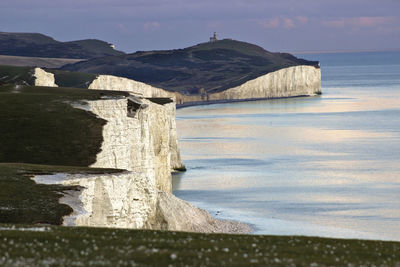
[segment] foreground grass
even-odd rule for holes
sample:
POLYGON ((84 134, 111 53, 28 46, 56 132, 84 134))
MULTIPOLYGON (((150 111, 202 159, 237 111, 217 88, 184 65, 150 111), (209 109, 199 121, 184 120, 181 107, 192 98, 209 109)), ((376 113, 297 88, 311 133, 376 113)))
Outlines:
POLYGON ((175 266, 192 265, 190 266, 209 265, 219 266, 224 265, 260 265, 267 266, 271 265, 290 266, 322 266, 335 265, 358 266, 363 265, 400 266, 400 243, 392 242, 357 240, 331 239, 309 237, 208 234, 139 230, 108 229, 98 228, 79 228, 48 226, 43 227, 0 225, 0 265, 11 266, 66 265, 83 266, 94 265, 119 266, 139 264, 144 265, 164 266, 171 264, 175 266))

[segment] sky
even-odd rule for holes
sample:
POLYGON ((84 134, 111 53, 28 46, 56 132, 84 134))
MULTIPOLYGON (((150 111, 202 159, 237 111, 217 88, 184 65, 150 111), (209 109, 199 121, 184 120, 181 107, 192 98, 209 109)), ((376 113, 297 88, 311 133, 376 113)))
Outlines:
POLYGON ((0 0, 0 32, 39 32, 50 36, 60 41, 68 41, 93 38, 102 40, 115 44, 117 49, 128 52, 182 48, 208 41, 214 30, 220 39, 229 38, 259 45, 270 51, 293 52, 312 51, 356 50, 360 49, 373 50, 400 49, 400 0, 0 0))

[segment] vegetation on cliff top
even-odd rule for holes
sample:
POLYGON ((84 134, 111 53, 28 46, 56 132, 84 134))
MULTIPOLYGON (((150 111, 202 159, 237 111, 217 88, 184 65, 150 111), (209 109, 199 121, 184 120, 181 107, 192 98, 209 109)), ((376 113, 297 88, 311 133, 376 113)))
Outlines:
POLYGON ((85 59, 99 57, 121 55, 125 53, 113 49, 109 43, 100 40, 92 39, 82 40, 67 42, 59 42, 48 36, 37 33, 14 33, 0 32, 0 55, 26 56, 31 57, 63 58, 85 59))
POLYGON ((62 87, 83 88, 88 88, 91 83, 96 79, 98 75, 92 74, 91 73, 77 72, 66 71, 53 69, 45 69, 46 72, 49 72, 54 74, 55 82, 58 86, 62 87))
POLYGON ((100 150, 103 139, 101 130, 106 121, 96 117, 93 113, 84 110, 73 108, 70 103, 85 100, 93 100, 108 96, 120 97, 127 96, 129 93, 122 92, 104 91, 67 88, 41 87, 19 86, 9 85, 0 87, 0 162, 19 162, 52 165, 87 166, 95 162, 97 154, 100 150))
POLYGON ((17 266, 36 266, 47 265, 76 266, 130 266, 134 265, 145 266, 245 266, 249 265, 264 266, 398 266, 400 262, 400 243, 396 242, 315 238, 316 237, 237 235, 210 234, 158 231, 72 227, 41 227, 0 225, 0 265, 17 266))
POLYGON ((247 81, 277 70, 288 67, 300 65, 308 65, 318 67, 318 62, 299 59, 287 53, 275 53, 269 52, 258 46, 240 41, 226 39, 217 42, 205 43, 183 49, 160 51, 137 52, 133 54, 106 57, 93 59, 64 66, 65 70, 114 75, 128 78, 146 83, 172 91, 178 91, 191 94, 199 94, 203 89, 209 93, 221 91, 242 84, 247 81))

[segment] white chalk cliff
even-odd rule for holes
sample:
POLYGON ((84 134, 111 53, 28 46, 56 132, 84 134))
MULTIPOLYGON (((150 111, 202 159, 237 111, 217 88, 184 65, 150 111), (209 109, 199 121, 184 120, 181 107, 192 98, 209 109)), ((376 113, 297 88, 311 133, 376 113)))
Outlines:
POLYGON ((174 97, 174 93, 167 91, 163 89, 154 87, 150 85, 140 82, 125 78, 109 75, 98 75, 96 79, 89 84, 88 89, 112 90, 119 91, 125 91, 129 92, 145 97, 167 97, 172 98, 174 97))
POLYGON ((124 169, 130 171, 146 173, 156 179, 157 189, 167 192, 172 192, 171 173, 174 169, 183 167, 178 148, 175 120, 175 105, 173 102, 160 105, 146 99, 133 97, 122 99, 113 99, 93 101, 88 101, 89 110, 107 122, 103 129, 103 140, 101 151, 97 156, 96 162, 90 167, 124 169))
POLYGON ((239 86, 222 91, 222 92, 211 94, 209 96, 209 101, 218 100, 233 100, 256 99, 301 96, 309 96, 321 93, 321 73, 320 69, 313 66, 294 66, 296 67, 291 67, 272 72, 249 81, 239 86))
POLYGON ((183 104, 200 104, 203 102, 213 102, 235 100, 265 99, 272 98, 302 96, 311 96, 321 93, 321 69, 313 66, 301 65, 282 69, 263 75, 236 87, 225 90, 221 92, 204 95, 187 95, 176 92, 171 92, 142 83, 125 78, 118 77, 110 75, 99 75, 89 86, 90 89, 98 89, 128 91, 146 97, 168 97, 173 99, 178 105, 183 104))

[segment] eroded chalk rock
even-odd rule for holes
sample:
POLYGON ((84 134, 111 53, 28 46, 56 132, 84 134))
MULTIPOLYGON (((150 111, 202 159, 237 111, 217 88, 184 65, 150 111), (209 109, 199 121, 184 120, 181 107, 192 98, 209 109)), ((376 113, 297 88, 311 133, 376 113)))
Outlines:
POLYGON ((70 226, 81 226, 104 227, 123 228, 146 229, 150 229, 155 222, 157 199, 157 192, 155 179, 145 173, 141 173, 126 171, 120 173, 91 175, 75 174, 53 175, 35 176, 34 180, 39 183, 52 184, 60 184, 70 186, 78 186, 81 188, 79 192, 73 191, 67 191, 59 201, 72 207, 74 211, 71 215, 64 217, 64 221, 63 225, 70 226))
POLYGON ((58 86, 55 82, 54 74, 47 72, 40 68, 35 68, 34 71, 34 75, 35 79, 34 84, 36 86, 43 86, 54 87, 58 87, 58 86))

